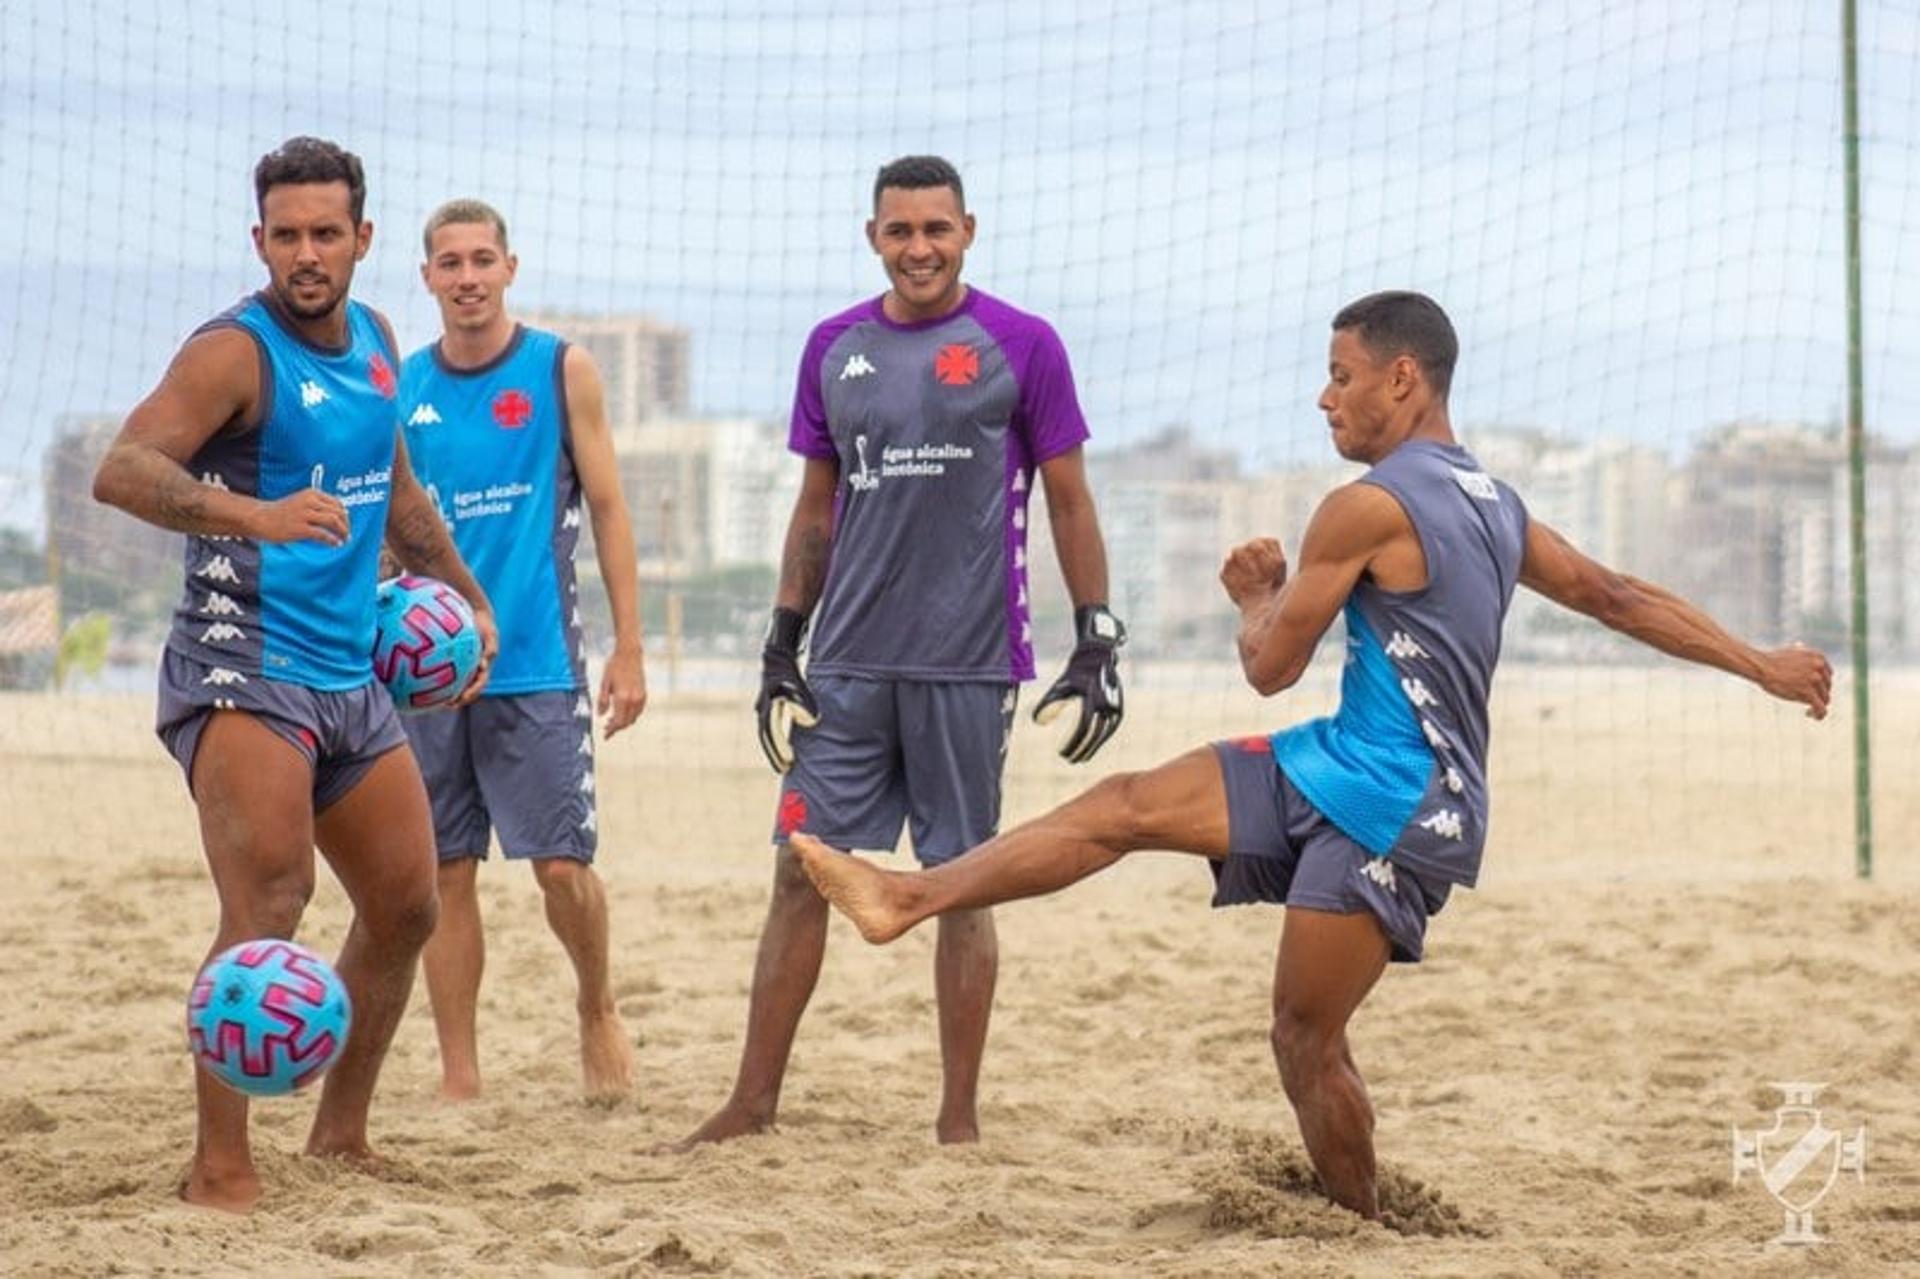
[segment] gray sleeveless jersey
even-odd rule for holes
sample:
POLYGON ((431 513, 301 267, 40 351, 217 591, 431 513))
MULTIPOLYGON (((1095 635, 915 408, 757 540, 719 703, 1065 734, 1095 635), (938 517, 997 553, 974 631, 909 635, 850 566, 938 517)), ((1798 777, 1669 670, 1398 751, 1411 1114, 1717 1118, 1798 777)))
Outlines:
POLYGON ((814 625, 810 671, 922 680, 1006 682, 1034 677, 1026 573, 1026 506, 1036 466, 1083 443, 1088 434, 1064 349, 1050 325, 972 288, 957 310, 934 321, 903 326, 888 319, 875 298, 817 325, 803 354, 789 443, 802 456, 836 460, 839 474, 830 565, 814 625))
POLYGON ((1427 441, 1405 443, 1357 481, 1383 488, 1397 499, 1418 534, 1426 563, 1428 585, 1414 592, 1389 592, 1364 580, 1355 586, 1345 609, 1348 649, 1339 709, 1333 717, 1309 722, 1273 735, 1273 754, 1294 785, 1339 828, 1373 853, 1443 881, 1471 885, 1476 879, 1487 830, 1488 694, 1500 647, 1502 622, 1520 573, 1527 530, 1526 510, 1514 490, 1486 474, 1465 448, 1427 441))

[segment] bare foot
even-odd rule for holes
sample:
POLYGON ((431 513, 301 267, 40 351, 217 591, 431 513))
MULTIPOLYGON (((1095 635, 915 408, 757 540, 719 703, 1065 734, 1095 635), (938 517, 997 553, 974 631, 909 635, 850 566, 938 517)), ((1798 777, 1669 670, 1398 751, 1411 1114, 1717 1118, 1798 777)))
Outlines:
POLYGON ((629 1096, 632 1090, 634 1061, 632 1046, 617 1010, 581 1016, 581 1055, 585 1096, 589 1102, 603 1104, 616 1102, 629 1096))
POLYGON ((941 1145, 978 1143, 980 1138, 977 1116, 972 1114, 950 1117, 943 1113, 936 1122, 936 1133, 938 1141, 941 1145))
POLYGON ((774 1127, 771 1117, 762 1117, 730 1102, 704 1122, 689 1135, 677 1142, 663 1143, 652 1148, 650 1154, 686 1154, 699 1145, 720 1143, 744 1136, 755 1135, 772 1131, 774 1127))
POLYGON ((198 1207, 244 1215, 254 1207, 262 1193, 257 1173, 250 1164, 240 1168, 216 1171, 196 1160, 180 1184, 178 1194, 183 1201, 198 1207))
POLYGON ((897 903, 889 885, 890 875, 857 858, 837 851, 808 834, 796 832, 788 840, 816 889, 854 923, 865 940, 878 945, 895 939, 915 923, 897 903))

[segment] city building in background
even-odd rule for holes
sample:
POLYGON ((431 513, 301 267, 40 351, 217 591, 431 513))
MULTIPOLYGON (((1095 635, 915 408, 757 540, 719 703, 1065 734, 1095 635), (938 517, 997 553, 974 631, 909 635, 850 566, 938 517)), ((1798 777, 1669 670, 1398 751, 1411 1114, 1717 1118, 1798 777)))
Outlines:
MULTIPOLYGON (((1734 631, 1768 643, 1799 639, 1836 652, 1847 641, 1847 456, 1837 427, 1791 422, 1736 422, 1713 427, 1685 457, 1618 439, 1574 439, 1543 426, 1463 425, 1460 437, 1489 470, 1515 486, 1536 514, 1600 561, 1694 597, 1734 631)), ((694 651, 739 652, 751 649, 771 591, 801 471, 779 419, 701 417, 689 410, 688 331, 643 315, 577 315, 549 312, 527 316, 593 351, 605 377, 615 449, 636 537, 648 614, 694 651)), ((1226 549, 1253 536, 1274 535, 1295 556, 1309 513, 1329 491, 1360 472, 1332 456, 1313 466, 1258 470, 1194 426, 1180 424, 1120 447, 1090 449, 1087 469, 1101 503, 1114 607, 1130 626, 1132 658, 1231 659, 1236 619, 1221 597, 1216 576, 1226 549)), ((91 500, 92 475, 121 421, 115 412, 58 417, 44 467, 47 555, 67 617, 91 609, 113 613, 123 637, 160 627, 177 594, 180 539, 91 500)), ((1867 532, 1873 649, 1891 660, 1920 660, 1920 450, 1875 444, 1869 463, 1867 532)), ((1630 658, 1628 645, 1522 590, 1507 623, 1507 653, 1524 661, 1603 661, 1630 658)), ((1057 573, 1030 574, 1037 640, 1070 633, 1070 610, 1057 573)), ((1027 554, 1043 564, 1053 556, 1043 486, 1035 485, 1027 554)), ((601 601, 591 553, 579 557, 583 596, 590 616, 601 601)))

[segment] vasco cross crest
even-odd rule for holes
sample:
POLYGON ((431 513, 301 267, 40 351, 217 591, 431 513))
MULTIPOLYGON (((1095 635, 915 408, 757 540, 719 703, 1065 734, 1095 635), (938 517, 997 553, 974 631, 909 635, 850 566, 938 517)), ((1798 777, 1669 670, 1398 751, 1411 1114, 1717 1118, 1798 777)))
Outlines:
POLYGON ((1859 1126, 1852 1138, 1826 1126, 1814 1101, 1823 1083, 1775 1082, 1783 1097, 1771 1129, 1746 1133, 1733 1129, 1733 1180, 1737 1184, 1744 1173, 1758 1173, 1768 1191, 1786 1211, 1783 1230, 1772 1242, 1794 1244, 1820 1243, 1823 1237, 1814 1232, 1812 1210, 1831 1188, 1840 1171, 1852 1172, 1863 1182, 1866 1150, 1865 1125, 1859 1126))

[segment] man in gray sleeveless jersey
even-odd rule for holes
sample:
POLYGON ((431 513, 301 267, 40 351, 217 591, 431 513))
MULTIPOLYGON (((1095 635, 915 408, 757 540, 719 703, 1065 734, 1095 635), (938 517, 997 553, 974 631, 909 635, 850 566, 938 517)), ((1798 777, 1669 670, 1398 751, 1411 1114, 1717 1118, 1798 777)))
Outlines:
POLYGON ((1218 905, 1265 900, 1287 904, 1273 989, 1271 1037, 1280 1075, 1314 1165, 1330 1198, 1368 1217, 1378 1217, 1370 1099, 1347 1046, 1346 1022, 1391 960, 1418 961, 1428 920, 1455 886, 1475 883, 1487 827, 1487 699, 1505 610, 1518 583, 1663 652, 1731 672, 1823 718, 1832 676, 1823 656, 1798 645, 1763 652, 1734 637, 1686 600, 1593 562, 1525 510, 1514 491, 1485 473, 1453 437, 1446 401, 1458 343, 1444 311, 1421 294, 1394 292, 1362 297, 1334 317, 1329 382, 1319 398, 1339 454, 1373 469, 1328 497, 1311 517, 1293 570, 1272 538, 1234 548, 1219 576, 1241 617, 1239 652, 1246 680, 1265 696, 1294 685, 1336 615, 1344 616, 1348 649, 1338 713, 1272 734, 1202 747, 1151 771, 1110 777, 1054 811, 923 875, 891 874, 838 854, 804 832, 791 841, 809 876, 872 942, 889 941, 928 916, 1056 891, 1140 849, 1177 850, 1210 858, 1218 905))

